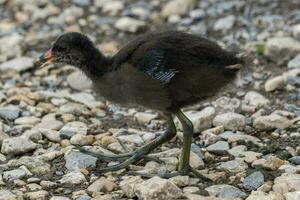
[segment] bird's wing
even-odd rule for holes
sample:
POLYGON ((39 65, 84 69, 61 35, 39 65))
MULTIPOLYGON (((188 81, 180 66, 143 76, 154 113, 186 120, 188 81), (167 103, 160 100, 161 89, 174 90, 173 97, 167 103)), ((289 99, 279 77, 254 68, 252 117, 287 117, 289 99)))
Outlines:
POLYGON ((145 52, 145 53, 142 59, 141 59, 136 63, 136 67, 142 71, 147 75, 159 81, 164 84, 168 83, 171 79, 178 71, 178 69, 168 66, 168 64, 166 56, 164 50, 160 49, 150 49, 145 52))

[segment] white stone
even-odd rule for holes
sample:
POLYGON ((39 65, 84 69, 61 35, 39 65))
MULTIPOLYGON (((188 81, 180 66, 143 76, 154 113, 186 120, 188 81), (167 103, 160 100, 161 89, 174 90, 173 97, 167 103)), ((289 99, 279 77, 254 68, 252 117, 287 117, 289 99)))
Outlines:
POLYGON ((213 123, 214 126, 223 126, 225 130, 234 130, 232 131, 239 130, 243 130, 246 124, 245 118, 243 115, 235 113, 229 113, 231 112, 227 113, 226 113, 218 115, 214 118, 213 123))
POLYGON ((28 152, 33 150, 37 148, 37 144, 26 138, 20 137, 12 137, 3 140, 1 151, 2 153, 12 155, 16 155, 28 152))
POLYGON ((139 31, 144 28, 145 28, 146 24, 144 21, 139 20, 129 17, 123 17, 119 19, 118 19, 115 24, 115 27, 120 30, 123 31, 134 33, 138 32, 139 31))
POLYGON ((276 128, 283 129, 287 128, 290 124, 292 122, 285 117, 275 114, 270 114, 272 115, 264 116, 260 116, 254 119, 254 121, 253 126, 258 129, 261 130, 268 130, 276 128))
POLYGON ((249 105, 254 106, 257 108, 262 107, 268 106, 270 103, 270 101, 265 97, 259 93, 254 91, 248 91, 244 98, 246 102, 247 101, 249 105))
POLYGON ((224 17, 217 20, 214 25, 213 29, 216 31, 226 31, 232 28, 235 22, 235 17, 234 15, 230 15, 225 17, 224 17))
POLYGON ((169 1, 162 9, 161 15, 165 18, 169 17, 170 16, 178 16, 186 14, 194 8, 197 2, 196 0, 171 0, 173 1, 169 1))

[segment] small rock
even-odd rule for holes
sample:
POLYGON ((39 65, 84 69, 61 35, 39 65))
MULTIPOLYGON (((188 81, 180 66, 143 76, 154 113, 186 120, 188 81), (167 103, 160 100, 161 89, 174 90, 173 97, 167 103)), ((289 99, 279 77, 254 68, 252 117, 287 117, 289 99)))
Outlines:
POLYGON ((26 138, 18 137, 12 137, 10 138, 4 139, 2 145, 1 152, 5 154, 13 155, 17 155, 25 153, 36 149, 37 148, 37 144, 26 138))
POLYGON ((289 69, 300 68, 300 54, 298 54, 298 55, 288 62, 288 67, 289 69))
POLYGON ((179 198, 183 195, 181 191, 175 184, 168 180, 167 180, 156 176, 152 178, 141 183, 136 186, 135 192, 137 196, 139 199, 150 200, 166 200, 179 198))
POLYGON ((62 140, 60 136, 60 132, 54 130, 46 129, 39 129, 44 136, 49 140, 55 142, 60 142, 62 140))
POLYGON ((55 114, 50 113, 52 114, 49 114, 43 117, 41 123, 38 124, 34 127, 39 129, 41 128, 44 129, 58 130, 63 127, 64 124, 60 121, 56 120, 55 115, 55 114))
POLYGON ((236 20, 234 15, 230 15, 219 19, 214 25, 213 29, 216 31, 226 31, 230 30, 233 26, 235 22, 235 20, 236 20))
POLYGON ((147 124, 152 120, 156 118, 157 118, 157 114, 148 113, 142 112, 137 112, 134 116, 139 124, 142 125, 147 124))
MULTIPOLYGON (((18 33, 14 33, 0 38, 0 44, 2 44, 0 48, 0 63, 5 61, 10 58, 21 55, 22 51, 20 43, 23 41, 23 37, 19 34, 18 33)), ((11 66, 14 68, 18 68, 18 66, 11 66)))
POLYGON ((103 177, 101 177, 101 178, 92 183, 87 189, 89 192, 103 192, 105 193, 113 191, 116 186, 116 184, 110 181, 103 177))
POLYGON ((90 111, 89 110, 85 105, 77 103, 69 103, 62 105, 59 109, 62 113, 67 114, 82 115, 86 115, 90 114, 90 111))
POLYGON ((276 193, 272 191, 268 194, 262 191, 252 191, 248 198, 245 200, 284 200, 284 198, 281 194, 277 193, 276 193))
POLYGON ((201 157, 198 156, 198 155, 191 151, 190 154, 190 163, 191 167, 195 168, 193 169, 198 169, 202 167, 204 167, 205 163, 204 165, 204 162, 201 157))
POLYGON ((75 122, 70 122, 63 126, 60 130, 60 134, 61 138, 65 139, 69 139, 73 136, 77 134, 86 135, 87 133, 87 125, 85 123, 77 121, 73 121, 75 122))
POLYGON ((188 185, 189 183, 189 176, 176 176, 171 178, 168 180, 172 182, 179 187, 183 187, 188 185))
POLYGON ((70 139, 70 143, 74 145, 78 145, 80 146, 87 145, 91 145, 94 141, 94 136, 92 135, 88 135, 86 136, 81 134, 77 134, 71 137, 73 138, 70 139))
POLYGON ((207 147, 207 150, 212 153, 219 154, 217 155, 222 155, 226 154, 229 149, 229 145, 228 142, 222 141, 218 141, 218 142, 207 147))
POLYGON ((47 200, 49 195, 49 193, 48 192, 44 190, 39 190, 41 191, 31 192, 27 192, 25 195, 26 199, 31 200, 47 200))
POLYGON ((284 64, 284 62, 288 61, 290 58, 295 56, 296 54, 300 52, 300 42, 290 37, 274 37, 268 39, 265 46, 265 55, 269 57, 271 60, 275 61, 279 64, 284 64))
POLYGON ((137 20, 133 18, 129 17, 123 17, 119 19, 118 19, 115 24, 115 27, 120 30, 123 31, 134 33, 135 33, 145 28, 146 27, 146 23, 143 21, 137 20))
POLYGON ((296 38, 300 39, 300 24, 297 24, 292 27, 293 36, 296 38))
POLYGON ((222 185, 213 185, 206 188, 205 189, 209 194, 209 195, 221 198, 245 198, 246 196, 246 194, 237 188, 233 186, 224 184, 220 184, 222 185))
POLYGON ((249 91, 245 96, 245 101, 247 101, 250 106, 255 106, 257 108, 268 106, 270 103, 270 101, 262 95, 257 92, 253 91, 249 91))
POLYGON ((135 191, 136 186, 144 181, 143 180, 141 177, 137 176, 133 176, 131 177, 127 177, 119 183, 121 189, 126 196, 130 198, 134 198, 136 196, 135 191))
POLYGON ((128 143, 133 143, 137 145, 137 146, 141 146, 144 145, 144 141, 143 140, 139 135, 135 134, 132 134, 128 135, 122 135, 117 137, 123 142, 128 143))
MULTIPOLYGON (((52 200, 70 200, 70 198, 61 196, 53 196, 49 199, 52 200)), ((88 199, 87 198, 87 200, 88 200, 88 199)))
POLYGON ((216 101, 212 102, 213 106, 215 107, 219 114, 230 112, 234 112, 238 110, 240 108, 241 104, 239 99, 235 98, 231 98, 225 96, 218 98, 216 101))
POLYGON ((69 172, 74 171, 79 171, 83 168, 94 167, 96 166, 97 158, 80 152, 78 151, 72 150, 66 154, 64 156, 66 163, 65 165, 69 172))
POLYGON ((0 65, 0 70, 11 70, 18 71, 18 72, 27 70, 33 67, 33 59, 29 57, 19 57, 8 61, 1 64, 0 65))
MULTIPOLYGON (((214 108, 212 107, 207 107, 205 108, 199 112, 200 111, 190 111, 186 112, 186 116, 191 120, 194 126, 194 133, 199 133, 203 130, 210 128, 212 125, 212 121, 215 116, 216 112, 214 108)), ((178 127, 182 130, 182 126, 176 117, 175 123, 179 125, 178 127)))
POLYGON ((82 91, 93 88, 92 87, 92 83, 82 72, 76 71, 72 73, 67 77, 67 82, 71 88, 75 90, 82 91))
POLYGON ((0 117, 8 120, 14 120, 18 118, 19 117, 22 110, 16 106, 10 105, 9 106, 1 107, 0 110, 0 117))
POLYGON ((280 89, 284 87, 284 80, 283 76, 275 76, 277 77, 270 78, 270 79, 266 81, 265 86, 265 90, 266 92, 270 92, 275 90, 280 89))
POLYGON ((289 161, 296 165, 300 165, 300 156, 295 156, 291 158, 290 157, 289 161))
POLYGON ((243 130, 246 124, 246 120, 244 116, 240 114, 234 113, 225 113, 216 116, 213 121, 213 125, 216 126, 223 126, 225 130, 243 130))
POLYGON ((243 187, 246 189, 252 191, 250 190, 255 190, 260 187, 260 186, 264 184, 264 175, 259 171, 255 171, 257 172, 254 172, 245 178, 243 182, 243 187))
POLYGON ((63 176, 63 178, 58 181, 62 184, 73 185, 78 185, 83 183, 86 182, 85 176, 82 173, 78 172, 71 172, 63 176))
POLYGON ((285 161, 284 161, 280 159, 275 156, 268 156, 267 158, 263 158, 255 161, 252 163, 252 167, 261 166, 266 169, 269 170, 275 171, 279 169, 279 167, 280 167, 285 164, 285 161))
MULTIPOLYGON (((296 191, 294 192, 289 192, 284 194, 284 195, 286 199, 287 200, 299 200, 300 198, 300 191, 296 191)), ((299 32, 299 36, 300 38, 300 34, 299 32)))
POLYGON ((5 189, 1 189, 0 192, 0 200, 19 200, 20 198, 20 200, 23 198, 19 197, 10 191, 5 189))
POLYGON ((293 174, 289 175, 282 175, 278 177, 275 178, 273 187, 273 191, 278 193, 281 194, 286 194, 287 192, 300 191, 300 174, 293 174))
POLYGON ((248 168, 248 165, 241 159, 237 159, 229 161, 223 163, 216 168, 222 170, 223 170, 229 173, 235 173, 242 172, 248 168))
POLYGON ((272 115, 264 116, 260 116, 255 119, 254 120, 253 126, 257 129, 262 130, 270 130, 276 128, 280 129, 284 129, 288 127, 290 125, 290 121, 285 117, 281 116, 277 114, 270 114, 272 115))
POLYGON ((26 117, 22 117, 18 118, 14 121, 16 125, 35 125, 40 122, 40 119, 36 117, 32 116, 24 116, 26 117))
POLYGON ((193 0, 171 0, 173 1, 169 1, 162 9, 161 15, 165 18, 172 16, 178 16, 186 14, 193 9, 196 5, 197 1, 193 0))
POLYGON ((3 172, 3 177, 5 181, 13 181, 19 179, 21 179, 27 176, 31 176, 32 174, 25 166, 21 166, 20 168, 9 171, 7 171, 3 172))

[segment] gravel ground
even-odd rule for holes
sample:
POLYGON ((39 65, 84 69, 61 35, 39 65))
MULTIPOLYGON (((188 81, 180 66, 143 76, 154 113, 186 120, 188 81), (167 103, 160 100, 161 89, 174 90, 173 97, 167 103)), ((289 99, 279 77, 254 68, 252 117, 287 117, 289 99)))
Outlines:
MULTIPOLYGON (((300 64, 300 5, 298 0, 264 0, 260 1, 234 0, 223 1, 219 0, 155 0, 151 1, 135 0, 52 0, 0 0, 0 147, 0 200, 41 199, 61 200, 160 199, 220 200, 225 199, 270 200, 300 200, 300 64), (232 85, 213 99, 184 109, 194 124, 195 132, 192 146, 191 165, 212 181, 208 182, 194 177, 179 176, 168 179, 156 177, 146 179, 141 177, 128 175, 128 169, 102 175, 97 173, 97 168, 117 163, 115 162, 104 162, 76 150, 75 146, 89 146, 96 151, 119 153, 135 149, 149 142, 160 135, 165 128, 164 123, 154 111, 137 108, 123 108, 96 97, 87 78, 70 66, 61 66, 57 65, 35 70, 33 66, 34 59, 48 48, 53 40, 64 31, 79 31, 88 35, 106 55, 111 55, 130 39, 143 32, 172 28, 202 35, 216 41, 227 49, 244 51, 254 59, 245 73, 232 85), (117 140, 127 144, 124 149, 117 140)), ((175 172, 182 143, 182 128, 178 125, 178 134, 172 141, 155 150, 152 155, 165 161, 164 165, 153 161, 142 161, 130 167, 130 171, 148 172, 156 174, 162 171, 175 172)))

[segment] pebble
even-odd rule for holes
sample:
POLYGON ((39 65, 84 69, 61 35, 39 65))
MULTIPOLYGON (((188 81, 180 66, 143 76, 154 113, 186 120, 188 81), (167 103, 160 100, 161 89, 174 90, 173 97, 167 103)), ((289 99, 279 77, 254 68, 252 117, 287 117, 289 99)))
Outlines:
POLYGON ((94 136, 92 135, 86 135, 88 136, 80 134, 75 134, 75 135, 71 137, 70 142, 71 144, 76 145, 82 146, 85 145, 91 145, 94 141, 94 136))
POLYGON ((285 194, 288 192, 296 191, 300 191, 300 174, 292 174, 290 175, 282 175, 278 177, 275 178, 273 187, 273 191, 278 193, 281 194, 285 194))
POLYGON ((97 158, 80 152, 81 151, 79 151, 72 150, 67 153, 66 153, 64 157, 65 161, 66 161, 65 166, 68 170, 70 172, 75 171, 73 172, 80 171, 81 168, 96 167, 97 158))
POLYGON ((117 137, 123 142, 128 143, 133 143, 137 145, 138 146, 142 146, 144 145, 144 141, 143 140, 139 135, 135 134, 132 134, 128 135, 122 135, 117 137))
POLYGON ((246 196, 246 194, 239 189, 233 186, 225 184, 219 184, 221 185, 216 185, 210 186, 204 189, 210 194, 208 195, 213 196, 221 198, 245 198, 246 196))
POLYGON ((135 33, 144 29, 145 29, 146 25, 147 24, 143 21, 139 20, 129 17, 122 17, 116 21, 115 26, 116 28, 122 31, 133 33, 135 33))
POLYGON ((293 26, 292 27, 293 36, 298 39, 300 39, 300 24, 297 24, 293 26))
POLYGON ((252 167, 262 166, 264 168, 268 170, 276 171, 277 170, 283 165, 285 164, 285 161, 284 161, 280 159, 275 156, 268 156, 265 158, 259 159, 255 161, 252 163, 252 167))
POLYGON ((20 57, 8 61, 1 64, 0 65, 0 70, 13 70, 19 72, 27 70, 33 67, 33 59, 29 57, 20 57))
POLYGON ((214 25, 213 29, 216 31, 220 31, 224 32, 230 30, 233 26, 235 22, 236 19, 234 15, 230 15, 225 17, 224 17, 217 20, 214 25))
POLYGON ((300 191, 296 191, 294 192, 289 192, 284 194, 284 195, 286 199, 287 200, 296 200, 300 199, 300 191))
POLYGON ((16 200, 21 199, 23 198, 19 197, 10 191, 5 189, 1 189, 0 192, 0 200, 16 200))
POLYGON ((222 155, 226 154, 229 149, 229 145, 228 142, 224 141, 219 141, 214 144, 208 146, 207 149, 210 152, 215 154, 222 155))
POLYGON ((89 192, 103 192, 105 193, 113 191, 116 186, 116 184, 115 183, 110 181, 103 177, 101 177, 101 178, 92 183, 87 189, 89 192))
POLYGON ((142 125, 150 123, 150 121, 156 118, 157 118, 157 114, 149 113, 141 112, 137 112, 134 116, 139 124, 142 125))
POLYGON ((298 55, 293 58, 293 59, 288 62, 288 67, 289 69, 300 68, 300 54, 298 54, 298 55))
POLYGON ((166 18, 172 16, 178 16, 186 14, 194 8, 197 2, 198 1, 192 0, 171 0, 163 7, 161 13, 162 17, 166 18))
POLYGON ((87 125, 85 123, 77 121, 73 121, 75 122, 70 122, 64 125, 59 131, 61 138, 65 139, 69 139, 73 136, 77 134, 84 135, 88 134, 87 133, 87 125))
POLYGON ((53 196, 49 199, 52 200, 70 200, 70 198, 62 196, 53 196))
POLYGON ((35 125, 41 121, 39 118, 32 116, 24 116, 26 117, 22 117, 18 118, 14 121, 16 125, 35 125))
POLYGON ((218 98, 216 101, 212 102, 212 104, 218 112, 219 114, 231 112, 235 112, 239 110, 241 105, 241 103, 239 99, 235 98, 231 98, 225 96, 218 98))
POLYGON ((156 176, 152 178, 145 181, 141 183, 136 186, 135 191, 136 194, 139 199, 150 200, 165 200, 179 198, 183 195, 181 191, 175 184, 170 181, 166 179, 163 179, 159 177, 156 176))
MULTIPOLYGON (((1 63, 5 61, 10 58, 17 56, 20 56, 22 51, 21 50, 20 42, 21 43, 24 37, 17 33, 14 33, 0 38, 0 44, 2 44, 0 48, 0 61, 1 63)), ((12 64, 9 64, 9 67, 16 68, 16 69, 21 68, 17 65, 13 66, 12 64)), ((22 63, 15 63, 17 64, 21 64, 22 66, 22 63)))
POLYGON ((281 64, 285 64, 283 63, 287 61, 292 57, 293 57, 299 53, 300 51, 300 42, 290 37, 270 37, 272 38, 268 38, 268 39, 265 46, 265 55, 269 57, 272 60, 276 62, 280 65, 281 64))
POLYGON ((17 169, 12 170, 3 172, 3 179, 8 182, 11 182, 18 179, 23 179, 25 177, 30 176, 33 174, 24 166, 22 166, 17 169))
POLYGON ((248 167, 248 165, 241 159, 237 159, 229 161, 223 163, 216 168, 219 169, 229 173, 236 173, 245 171, 248 167))
POLYGON ((168 180, 172 182, 179 187, 183 187, 188 185, 189 183, 189 176, 175 176, 171 178, 168 180))
POLYGON ((260 116, 254 119, 254 121, 253 125, 256 129, 263 130, 270 130, 276 128, 280 129, 284 129, 288 127, 290 125, 290 121, 285 117, 281 116, 277 114, 270 114, 272 115, 264 116, 260 116))
POLYGON ((124 179, 119 184, 120 187, 123 193, 129 198, 134 198, 136 196, 135 191, 136 186, 144 181, 143 180, 140 176, 131 176, 129 177, 123 177, 124 179))
POLYGON ((244 98, 246 102, 247 101, 249 105, 254 106, 257 108, 265 107, 269 105, 270 103, 270 101, 265 97, 259 93, 255 91, 248 91, 244 98))
POLYGON ((276 90, 281 89, 283 88, 285 84, 284 85, 284 80, 283 76, 278 76, 271 78, 266 81, 265 86, 265 90, 266 92, 270 92, 276 90))
POLYGON ((47 200, 49 195, 49 193, 48 192, 44 190, 40 190, 40 191, 31 192, 27 192, 25 195, 26 199, 31 200, 37 200, 35 199, 42 200, 47 200))
POLYGON ((37 148, 37 144, 26 138, 20 137, 12 137, 10 138, 4 139, 2 144, 1 151, 3 154, 12 155, 17 155, 32 151, 36 149, 37 148))
POLYGON ((289 161, 296 165, 300 165, 300 156, 295 156, 291 158, 290 157, 289 161))
POLYGON ((8 120, 13 120, 17 119, 20 115, 22 110, 19 107, 11 105, 7 105, 9 106, 1 107, 0 110, 0 117, 8 120))
POLYGON ((43 135, 45 137, 49 140, 55 142, 60 142, 62 140, 60 136, 60 132, 54 130, 48 129, 43 129, 41 128, 39 129, 40 131, 43 135))
POLYGON ((264 184, 264 176, 260 171, 256 171, 252 173, 244 179, 243 183, 243 187, 248 190, 250 191, 258 189, 260 186, 264 184))
POLYGON ((74 185, 77 185, 82 184, 86 182, 86 179, 84 175, 80 172, 72 172, 68 173, 62 177, 59 181, 61 184, 72 185, 70 186, 74 185))
MULTIPOLYGON (((216 114, 215 108, 213 107, 207 107, 205 108, 199 112, 200 111, 191 111, 185 112, 186 116, 191 120, 194 126, 194 133, 199 133, 203 130, 210 128, 212 125, 212 121, 216 114)), ((182 126, 176 117, 175 122, 175 123, 179 125, 178 126, 182 131, 182 126)))
POLYGON ((276 193, 272 191, 270 193, 266 193, 262 191, 252 191, 248 198, 245 200, 284 200, 284 198, 281 194, 277 193, 276 193))
POLYGON ((239 130, 243 130, 246 124, 246 119, 243 115, 235 113, 223 113, 225 114, 220 114, 216 116, 213 120, 213 125, 216 126, 223 126, 225 130, 233 130, 231 131, 239 130))

